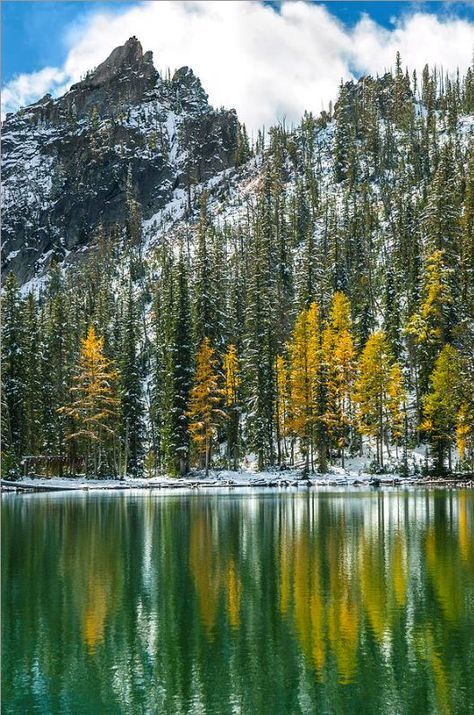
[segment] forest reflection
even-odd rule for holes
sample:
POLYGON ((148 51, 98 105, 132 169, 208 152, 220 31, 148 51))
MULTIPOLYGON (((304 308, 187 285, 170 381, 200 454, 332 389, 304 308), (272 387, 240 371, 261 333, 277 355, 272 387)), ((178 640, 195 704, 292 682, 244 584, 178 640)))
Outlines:
POLYGON ((4 711, 73 712, 187 712, 202 707, 207 712, 275 712, 311 712, 312 705, 331 701, 336 712, 351 712, 365 704, 364 712, 390 711, 413 712, 422 704, 428 712, 462 713, 462 702, 474 702, 474 691, 470 676, 474 663, 474 495, 468 491, 420 492, 240 494, 157 497, 152 495, 72 498, 17 498, 5 501, 3 521, 3 596, 4 697, 4 711))

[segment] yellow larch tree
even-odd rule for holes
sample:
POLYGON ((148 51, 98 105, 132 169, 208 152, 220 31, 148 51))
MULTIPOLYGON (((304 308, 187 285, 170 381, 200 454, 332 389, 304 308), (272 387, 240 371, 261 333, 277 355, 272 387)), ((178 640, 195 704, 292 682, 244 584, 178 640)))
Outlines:
POLYGON ((58 409, 70 419, 73 427, 67 436, 68 440, 74 440, 85 445, 86 473, 92 468, 93 474, 100 474, 107 465, 116 471, 115 438, 119 401, 117 394, 117 385, 118 373, 113 364, 104 354, 104 338, 97 335, 93 325, 89 325, 86 338, 82 339, 80 352, 72 387, 70 389, 71 403, 58 409), (108 465, 106 460, 108 447, 113 446, 113 463, 108 465))
POLYGON ((436 460, 436 468, 439 473, 444 472, 444 460, 447 452, 449 468, 451 471, 451 447, 455 437, 461 398, 460 391, 461 383, 460 356, 458 350, 450 344, 446 344, 439 354, 430 377, 430 390, 425 396, 423 402, 423 421, 420 428, 428 434, 436 460))
POLYGON ((325 409, 323 417, 331 443, 335 445, 340 452, 342 464, 344 466, 345 447, 348 436, 349 427, 352 423, 352 395, 355 378, 356 358, 355 349, 351 333, 350 303, 344 293, 336 291, 332 300, 329 319, 322 336, 322 361, 324 366, 326 395, 325 396, 325 409))
POLYGON ((240 384, 241 380, 240 375, 240 367, 236 345, 230 344, 223 358, 224 386, 225 406, 227 417, 227 444, 228 466, 237 469, 239 458, 239 440, 240 416, 239 393, 240 384))
POLYGON ((451 292, 450 284, 452 270, 446 266, 445 251, 440 249, 435 251, 426 258, 423 271, 421 296, 418 310, 410 317, 406 329, 409 339, 409 346, 413 356, 415 371, 417 378, 415 383, 418 411, 421 417, 421 395, 429 389, 429 376, 433 369, 436 358, 441 348, 449 339, 453 298, 451 292))
POLYGON ((303 309, 297 317, 289 346, 290 360, 290 425, 293 432, 300 440, 304 452, 306 465, 305 469, 314 471, 314 451, 316 432, 318 421, 319 383, 321 363, 319 310, 317 305, 314 301, 307 310, 303 309))
POLYGON ((387 405, 389 421, 390 440, 395 443, 398 457, 398 447, 404 432, 404 415, 406 408, 406 393, 403 375, 399 362, 395 362, 390 369, 390 375, 388 387, 388 396, 387 405))
POLYGON ((467 459, 469 455, 474 456, 474 405, 467 400, 463 400, 457 413, 456 420, 456 442, 459 458, 463 462, 467 459))
POLYGON ((190 393, 189 409, 186 415, 191 419, 188 428, 201 464, 204 468, 207 476, 211 460, 213 443, 217 434, 217 429, 220 421, 225 417, 225 413, 221 408, 225 390, 220 387, 220 382, 214 350, 210 343, 209 338, 205 337, 201 344, 196 357, 196 371, 193 386, 190 393))
POLYGON ((403 381, 400 369, 394 361, 386 335, 383 331, 375 331, 369 337, 360 357, 358 365, 358 377, 355 387, 355 400, 357 407, 357 418, 359 428, 362 434, 375 439, 376 443, 376 457, 378 466, 383 467, 383 448, 384 442, 388 445, 392 428, 396 432, 400 419, 399 409, 404 399, 403 381))

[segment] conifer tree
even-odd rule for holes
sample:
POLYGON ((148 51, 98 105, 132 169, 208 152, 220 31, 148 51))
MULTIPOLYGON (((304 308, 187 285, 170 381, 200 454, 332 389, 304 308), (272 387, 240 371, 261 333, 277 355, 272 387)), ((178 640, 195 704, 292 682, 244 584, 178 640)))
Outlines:
POLYGON ((206 210, 206 196, 201 198, 200 217, 198 231, 197 249, 193 267, 194 271, 194 284, 193 288, 194 298, 194 317, 193 322, 195 343, 198 347, 204 338, 208 336, 212 345, 216 346, 220 338, 219 292, 218 288, 219 272, 214 264, 211 237, 211 229, 206 210))
POLYGON ((451 344, 445 344, 437 357, 433 371, 430 377, 430 391, 424 396, 423 405, 423 420, 421 428, 428 434, 436 462, 435 466, 437 473, 443 473, 445 469, 445 458, 447 453, 449 470, 451 470, 451 449, 456 433, 456 427, 459 423, 458 412, 460 404, 460 359, 458 351, 451 344))
POLYGON ((288 401, 289 397, 288 376, 288 368, 287 363, 283 355, 279 354, 276 360, 276 389, 275 412, 275 432, 277 444, 277 452, 278 466, 282 465, 287 455, 287 444, 286 439, 288 432, 288 401))
POLYGON ((433 367, 434 361, 441 347, 450 337, 450 323, 451 307, 453 300, 450 287, 451 277, 451 270, 445 266, 443 250, 436 250, 427 258, 424 269, 422 291, 418 312, 411 316, 406 329, 408 333, 414 336, 415 343, 418 347, 421 391, 425 393, 428 383, 428 377, 433 367))
POLYGON ((234 470, 238 468, 239 456, 240 407, 239 402, 239 391, 241 379, 240 374, 240 368, 236 345, 230 344, 224 356, 223 363, 223 367, 225 382, 225 405, 227 416, 227 445, 228 463, 234 470))
POLYGON ((270 184, 267 177, 259 198, 256 221, 252 234, 249 250, 247 289, 247 301, 245 317, 244 366, 246 377, 246 400, 248 413, 247 426, 247 443, 251 451, 257 455, 257 468, 261 471, 266 464, 274 464, 274 435, 275 363, 277 349, 274 316, 276 300, 276 286, 275 282, 276 268, 275 246, 272 240, 270 184))
POLYGON ((358 368, 358 377, 355 388, 355 400, 357 404, 357 416, 360 430, 362 434, 376 439, 376 459, 378 467, 383 467, 383 449, 384 443, 388 446, 391 426, 396 432, 399 425, 399 405, 404 396, 399 384, 400 374, 392 355, 386 335, 381 331, 375 331, 369 338, 360 356, 358 368))
POLYGON ((192 379, 192 357, 191 312, 188 283, 188 272, 182 247, 178 262, 171 270, 168 301, 167 334, 165 348, 165 363, 163 367, 162 402, 162 415, 163 423, 162 436, 164 463, 170 473, 184 475, 189 468, 188 400, 192 379))
POLYGON ((305 471, 314 471, 314 455, 319 417, 319 411, 318 392, 321 366, 319 313, 317 305, 314 301, 307 310, 302 310, 297 317, 289 346, 290 360, 290 403, 291 427, 295 434, 299 437, 305 459, 305 471))
POLYGON ((212 452, 218 430, 219 423, 226 417, 221 407, 224 390, 219 385, 219 376, 217 370, 217 362, 215 358, 215 352, 210 343, 209 339, 205 337, 198 351, 196 359, 196 368, 193 386, 190 393, 189 408, 187 415, 189 419, 189 431, 201 465, 204 469, 207 477, 211 463, 212 452))
POLYGON ((9 458, 12 474, 19 468, 20 460, 23 455, 26 444, 25 425, 25 344, 23 306, 20 296, 17 281, 12 273, 7 277, 2 298, 2 388, 4 407, 4 414, 8 427, 7 443, 9 451, 9 458))
POLYGON ((40 359, 42 348, 38 322, 38 312, 35 297, 29 292, 26 302, 25 331, 25 381, 24 398, 25 440, 26 450, 29 455, 39 454, 42 446, 42 386, 40 366, 40 359))
MULTIPOLYGON (((55 264, 51 267, 41 319, 42 344, 40 369, 42 385, 42 428, 43 448, 46 454, 59 457, 60 473, 61 476, 66 453, 65 433, 73 427, 67 415, 59 410, 68 400, 71 374, 76 351, 79 350, 80 332, 83 326, 82 316, 69 314, 64 284, 59 265, 55 264), (78 345, 74 345, 75 337, 72 333, 72 328, 76 332, 78 345)), ((69 451, 74 448, 74 443, 69 443, 69 451)))
POLYGON ((124 459, 123 472, 135 477, 143 475, 144 431, 143 414, 144 410, 140 367, 138 351, 140 334, 136 308, 136 297, 133 292, 131 278, 128 287, 127 300, 124 317, 124 324, 122 344, 122 352, 120 364, 120 402, 124 448, 124 459))
POLYGON ((70 389, 71 403, 58 409, 73 421, 73 430, 67 435, 67 439, 78 441, 85 451, 86 474, 102 475, 108 467, 113 473, 117 472, 115 435, 117 427, 117 419, 119 404, 116 385, 118 375, 116 370, 104 353, 104 339, 96 334, 94 327, 90 324, 86 338, 82 339, 81 350, 72 385, 70 389))
POLYGON ((353 421, 352 408, 352 396, 355 377, 355 350, 351 333, 350 303, 345 295, 341 292, 336 292, 333 296, 328 323, 323 332, 322 339, 322 359, 325 370, 326 396, 325 412, 322 418, 327 428, 328 436, 332 443, 340 451, 342 464, 344 466, 345 447, 349 436, 349 429, 353 421))

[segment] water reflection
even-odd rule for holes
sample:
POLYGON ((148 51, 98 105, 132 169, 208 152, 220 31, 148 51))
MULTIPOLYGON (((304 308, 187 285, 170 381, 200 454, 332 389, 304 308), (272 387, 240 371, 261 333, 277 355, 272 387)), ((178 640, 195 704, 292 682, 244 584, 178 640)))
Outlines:
POLYGON ((414 712, 465 713, 474 699, 472 676, 474 664, 474 494, 468 491, 418 492, 329 493, 319 492, 210 495, 115 495, 7 497, 3 505, 3 712, 80 713, 211 713, 414 712))

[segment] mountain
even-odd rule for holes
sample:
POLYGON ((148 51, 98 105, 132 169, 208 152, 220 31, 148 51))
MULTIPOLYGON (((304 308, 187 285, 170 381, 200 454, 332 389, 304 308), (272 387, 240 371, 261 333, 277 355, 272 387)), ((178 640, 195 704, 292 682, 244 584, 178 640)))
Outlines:
POLYGON ((403 471, 471 469, 474 461, 474 67, 462 68, 455 77, 426 66, 420 75, 405 69, 398 54, 393 71, 340 84, 334 105, 316 116, 306 112, 297 126, 271 126, 251 144, 234 111, 212 109, 200 83, 188 67, 162 79, 134 37, 59 99, 46 98, 6 119, 4 130, 4 241, 6 282, 2 299, 3 441, 7 470, 17 474, 23 455, 51 455, 65 472, 96 474, 186 473, 191 467, 304 467, 304 471, 348 468, 403 471))
POLYGON ((169 202, 175 189, 208 180, 217 173, 233 165, 237 143, 238 123, 235 111, 212 108, 198 78, 186 67, 177 70, 172 77, 162 78, 153 66, 152 52, 143 53, 139 40, 132 36, 124 46, 116 48, 107 59, 58 100, 47 95, 35 103, 6 118, 3 128, 2 174, 3 182, 3 244, 2 263, 5 276, 11 269, 22 283, 43 272, 52 260, 72 259, 83 247, 88 246, 99 222, 106 226, 124 222, 125 190, 129 170, 144 219, 148 218, 169 202))

